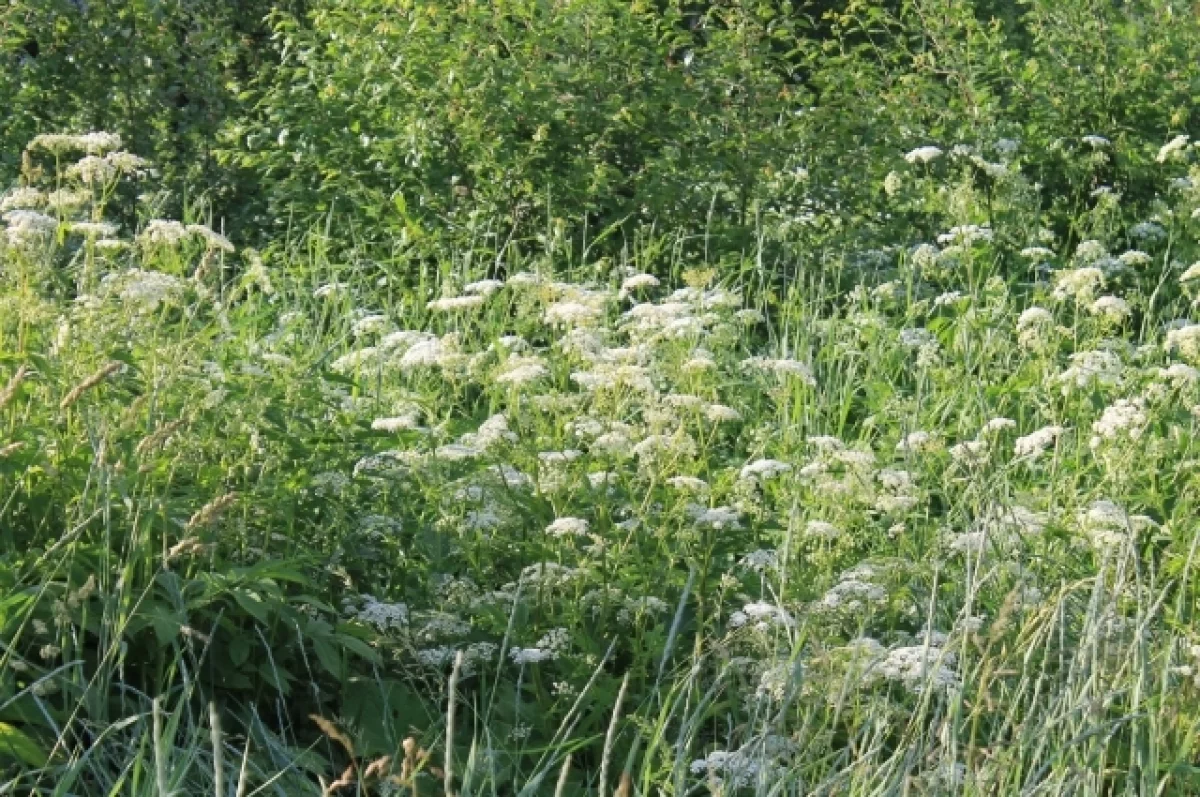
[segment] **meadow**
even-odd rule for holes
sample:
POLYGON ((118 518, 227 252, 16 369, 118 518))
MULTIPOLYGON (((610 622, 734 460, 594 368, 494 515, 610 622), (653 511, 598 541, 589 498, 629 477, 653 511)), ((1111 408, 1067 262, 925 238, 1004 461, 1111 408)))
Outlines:
MULTIPOLYGON (((592 165, 499 162, 428 194, 417 182, 380 196, 375 165, 354 172, 340 149, 298 146, 294 171, 281 170, 288 130, 273 135, 278 151, 222 149, 200 174, 157 163, 129 134, 82 127, 40 130, 5 157, 13 172, 0 202, 0 795, 259 795, 1155 795, 1200 793, 1200 634, 1195 629, 1200 469, 1200 146, 1186 134, 1085 128, 1069 115, 1041 139, 1042 116, 1011 138, 1000 122, 956 139, 936 124, 836 176, 819 146, 740 193, 728 174, 681 172, 656 186, 662 207, 571 206, 599 195, 630 199, 609 182, 568 190, 592 165), (228 224, 219 197, 253 168, 284 193, 258 195, 228 224), (526 196, 507 168, 563 182, 566 211, 526 196), (321 191, 355 206, 340 217, 321 191)), ((346 52, 324 51, 343 70, 346 52)))

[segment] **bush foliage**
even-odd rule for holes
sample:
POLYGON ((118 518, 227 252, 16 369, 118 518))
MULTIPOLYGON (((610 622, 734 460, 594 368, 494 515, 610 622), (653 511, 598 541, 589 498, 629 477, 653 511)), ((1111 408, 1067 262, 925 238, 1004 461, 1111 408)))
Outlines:
POLYGON ((0 794, 435 794, 1188 794, 1199 790, 1200 638, 1194 631, 1200 343, 1200 148, 1193 141, 1200 29, 1183 2, 925 0, 881 3, 334 0, 113 3, 16 0, 0 10, 4 46, 0 290, 0 794))

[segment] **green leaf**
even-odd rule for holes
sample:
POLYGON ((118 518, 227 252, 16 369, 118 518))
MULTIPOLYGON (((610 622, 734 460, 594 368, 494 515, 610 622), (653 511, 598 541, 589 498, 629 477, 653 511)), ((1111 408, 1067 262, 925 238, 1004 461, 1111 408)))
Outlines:
POLYGON ((344 667, 342 658, 337 649, 328 637, 313 637, 313 646, 318 659, 324 669, 337 679, 344 677, 344 667))
POLYGON ((231 661, 235 667, 239 667, 243 665, 249 657, 250 649, 250 645, 244 633, 238 632, 231 640, 228 646, 228 653, 231 661))
POLYGON ((14 758, 31 767, 39 768, 45 766, 49 756, 38 743, 22 731, 7 723, 0 722, 0 756, 14 758))

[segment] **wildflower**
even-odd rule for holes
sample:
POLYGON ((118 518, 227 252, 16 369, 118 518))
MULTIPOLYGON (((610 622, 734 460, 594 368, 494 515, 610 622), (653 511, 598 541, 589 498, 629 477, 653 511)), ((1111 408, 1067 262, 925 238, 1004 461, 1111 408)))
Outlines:
POLYGON ((483 452, 478 448, 468 445, 457 443, 452 443, 438 447, 434 452, 434 455, 437 459, 448 462, 459 462, 480 456, 483 452))
POLYGON ((1118 261, 1124 266, 1133 268, 1149 265, 1152 261, 1151 255, 1139 250, 1128 250, 1118 256, 1118 261))
POLYGON ((725 506, 709 508, 693 505, 689 512, 695 522, 699 525, 707 525, 717 529, 740 529, 740 513, 735 509, 725 506))
POLYGON ((734 628, 749 627, 759 631, 765 631, 774 626, 788 628, 794 624, 794 618, 784 609, 776 605, 762 601, 745 604, 741 610, 732 613, 729 620, 730 626, 734 628))
POLYGON ((484 279, 467 284, 463 288, 463 293, 471 295, 479 295, 487 297, 500 290, 504 287, 505 282, 495 279, 484 279))
POLYGON ((105 238, 109 238, 117 234, 119 226, 114 224, 103 222, 84 222, 80 221, 71 223, 71 232, 85 237, 90 239, 105 238))
POLYGON ((641 273, 629 276, 621 283, 621 292, 626 293, 645 288, 650 288, 659 286, 660 282, 657 278, 650 274, 641 273))
POLYGON ((685 433, 680 431, 672 435, 658 434, 647 437, 634 446, 633 452, 640 460, 649 461, 663 458, 676 457, 683 459, 689 458, 695 455, 696 449, 695 442, 685 433))
POLYGON ((714 423, 725 422, 735 422, 741 420, 741 414, 736 410, 730 407, 723 405, 714 403, 705 405, 703 411, 706 418, 714 423))
POLYGON ((4 214, 3 218, 7 224, 6 234, 10 244, 17 247, 40 244, 50 240, 58 228, 58 221, 51 217, 32 210, 13 210, 4 214))
POLYGON ((94 154, 99 154, 111 149, 119 149, 123 143, 119 135, 98 131, 79 135, 61 134, 39 134, 27 145, 29 150, 42 150, 57 154, 80 150, 94 154))
POLYGON ((1116 322, 1122 321, 1129 317, 1132 311, 1125 299, 1113 296, 1101 296, 1090 305, 1090 312, 1095 315, 1101 316, 1109 321, 1116 322))
POLYGON ((353 612, 353 617, 359 621, 373 626, 381 631, 398 630, 407 627, 409 620, 409 610, 408 605, 402 602, 389 603, 378 601, 373 595, 365 594, 361 596, 363 603, 362 607, 353 612))
POLYGON ((312 292, 313 297, 319 299, 329 298, 345 292, 350 288, 349 284, 335 281, 320 286, 312 292))
POLYGON ((1094 422, 1092 427, 1095 435, 1090 442, 1092 449, 1097 448, 1107 441, 1111 441, 1121 437, 1126 437, 1132 441, 1139 439, 1149 421, 1144 408, 1144 402, 1139 399, 1130 400, 1121 399, 1105 409, 1100 419, 1094 422))
POLYGON ((751 756, 738 751, 713 751, 704 758, 691 761, 689 769, 694 774, 703 774, 710 778, 728 784, 730 789, 735 790, 751 787, 760 780, 763 769, 762 764, 751 756))
POLYGON ((568 464, 575 461, 583 456, 583 452, 575 449, 567 449, 560 451, 545 451, 537 453, 539 461, 548 466, 556 466, 568 464))
POLYGON ((411 413, 392 417, 378 418, 372 421, 371 428, 376 431, 382 431, 392 433, 420 429, 417 413, 411 413))
POLYGON ((149 243, 170 246, 177 245, 187 239, 190 233, 182 223, 173 220, 153 219, 147 223, 139 236, 139 240, 149 243))
POLYGON ((38 189, 28 186, 20 186, 11 190, 0 199, 0 212, 5 212, 16 209, 35 210, 44 206, 46 202, 46 195, 38 189))
POLYGON ((590 529, 589 523, 585 520, 573 517, 562 517, 556 519, 546 528, 546 532, 550 535, 555 537, 574 536, 587 536, 590 529))
MULTIPOLYGON (((422 368, 436 367, 446 362, 451 353, 451 349, 440 339, 433 338, 420 341, 410 347, 400 359, 399 366, 402 371, 410 371, 422 368)), ((382 348, 385 341, 381 341, 382 348)))
POLYGON ((1097 289, 1103 286, 1105 280, 1103 272, 1099 268, 1088 266, 1059 272, 1055 278, 1055 288, 1053 295, 1055 299, 1062 300, 1072 298, 1079 302, 1089 301, 1097 289))
POLYGON ((1063 393, 1067 394, 1073 389, 1087 389, 1093 387, 1115 387, 1123 382, 1123 363, 1117 355, 1109 351, 1099 350, 1077 352, 1071 355, 1071 365, 1057 376, 1057 381, 1062 384, 1063 393))
POLYGON ((907 162, 911 164, 927 164, 941 157, 944 153, 940 148, 930 145, 916 148, 906 153, 904 157, 907 162))
POLYGON ((989 449, 987 442, 982 440, 973 440, 960 443, 950 448, 949 452, 952 458, 961 465, 970 466, 980 465, 988 461, 989 449))
POLYGON ((1055 253, 1051 250, 1047 248, 1038 246, 1027 247, 1021 250, 1020 255, 1028 259, 1042 262, 1051 260, 1055 257, 1055 253))
POLYGON ((106 275, 100 284, 103 289, 114 292, 124 301, 136 305, 143 311, 152 311, 162 303, 179 295, 186 289, 186 283, 179 278, 165 273, 138 269, 129 269, 123 272, 106 275))
POLYGON ((1177 135, 1173 139, 1162 146, 1156 156, 1157 162, 1163 163, 1172 158, 1182 151, 1187 147, 1189 140, 1189 135, 1177 135))
POLYGON ((909 349, 919 349, 926 346, 937 345, 937 340, 935 336, 925 328, 907 328, 900 330, 899 335, 901 345, 909 349))
POLYGON ((976 225, 960 225, 952 228, 948 231, 938 236, 938 243, 943 245, 950 244, 961 246, 970 246, 978 242, 987 242, 993 240, 994 235, 991 227, 976 225))
POLYGON ((1183 359, 1195 362, 1200 362, 1200 324, 1188 324, 1178 328, 1169 330, 1164 344, 1167 351, 1177 352, 1183 359))
POLYGON ((778 555, 775 550, 759 549, 743 556, 739 561, 740 566, 749 570, 760 573, 770 570, 774 570, 778 568, 778 555))
POLYGON ((881 603, 887 600, 887 591, 880 585, 873 582, 877 574, 872 565, 860 565, 840 574, 838 583, 826 592, 819 603, 820 607, 827 610, 843 610, 853 613, 861 610, 868 605, 881 603))
POLYGON ((955 690, 959 685, 959 674, 953 669, 957 656, 928 641, 921 645, 896 648, 888 652, 886 657, 878 666, 878 672, 885 679, 898 682, 918 695, 928 689, 936 691, 955 690))
POLYGON ((66 177, 77 179, 86 185, 93 186, 106 184, 116 176, 117 170, 112 163, 105 159, 94 155, 88 155, 66 169, 66 177))
POLYGON ((1023 348, 1037 350, 1044 348, 1050 340, 1054 330, 1054 319, 1050 311, 1040 307, 1030 307, 1023 311, 1019 317, 1016 325, 1018 341, 1023 348))
POLYGON ((1166 237, 1166 232, 1159 224, 1149 221, 1134 224, 1130 229, 1129 233, 1131 237, 1142 240, 1155 241, 1160 241, 1166 237))
POLYGON ((742 366, 748 369, 774 373, 782 378, 794 377, 806 385, 815 386, 816 382, 809 367, 803 363, 793 359, 783 358, 777 359, 761 357, 752 357, 742 361, 742 366))
POLYGON ((501 372, 494 377, 494 381, 499 384, 509 384, 517 386, 525 385, 539 380, 549 376, 550 372, 541 359, 536 357, 511 357, 502 367, 501 372))
POLYGON ((1121 548, 1131 540, 1134 529, 1132 520, 1123 507, 1110 500, 1096 500, 1077 514, 1077 521, 1099 552, 1108 553, 1121 548))
POLYGON ((1006 430, 1015 429, 1017 424, 1014 420, 1002 417, 999 417, 988 420, 981 429, 980 435, 994 435, 1006 430))
POLYGON ((736 311, 733 316, 740 322, 748 326, 766 322, 766 317, 761 311, 751 308, 747 308, 736 311))
POLYGON ((899 452, 926 453, 938 450, 941 446, 940 438, 935 434, 924 431, 916 431, 909 434, 897 444, 896 449, 899 452))
POLYGON ((841 536, 841 531, 833 524, 826 521, 818 520, 811 520, 806 524, 805 531, 805 535, 810 538, 825 540, 834 540, 841 536))
POLYGON ((484 295, 469 295, 456 297, 443 297, 426 303, 427 309, 437 312, 451 312, 474 309, 482 306, 485 301, 484 295))
POLYGON ((544 320, 547 324, 561 326, 589 325, 599 319, 602 314, 601 308, 580 302, 570 301, 551 304, 545 311, 544 320))
POLYGON ((123 151, 114 151, 106 154, 105 159, 112 168, 118 173, 139 178, 144 175, 150 165, 148 161, 131 153, 123 151))
POLYGON ((1052 425, 1042 428, 1028 435, 1017 438, 1014 444, 1014 455, 1020 459, 1036 460, 1048 449, 1055 444, 1058 438, 1065 431, 1062 426, 1052 425))
POLYGON ((1181 363, 1175 363, 1165 368, 1158 369, 1157 374, 1159 377, 1171 381, 1180 386, 1185 385, 1191 385, 1200 382, 1200 370, 1181 363))
POLYGON ((700 493, 706 493, 709 489, 708 483, 702 479, 688 476, 674 476, 667 479, 666 483, 675 489, 687 492, 700 493))
POLYGON ((792 470, 792 466, 779 460, 767 459, 760 459, 749 463, 741 469, 739 476, 742 480, 753 481, 767 481, 792 470))

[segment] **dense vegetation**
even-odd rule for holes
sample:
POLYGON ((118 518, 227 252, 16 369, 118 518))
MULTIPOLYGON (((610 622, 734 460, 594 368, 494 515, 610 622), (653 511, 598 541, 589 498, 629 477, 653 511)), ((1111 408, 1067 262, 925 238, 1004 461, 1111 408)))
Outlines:
POLYGON ((1200 159, 1192 110, 1200 84, 1200 26, 1186 2, 928 0, 881 3, 344 0, 99 2, 14 0, 2 9, 0 242, 0 794, 280 794, 1188 794, 1200 791, 1200 638, 1195 623, 1200 404, 1200 159))

